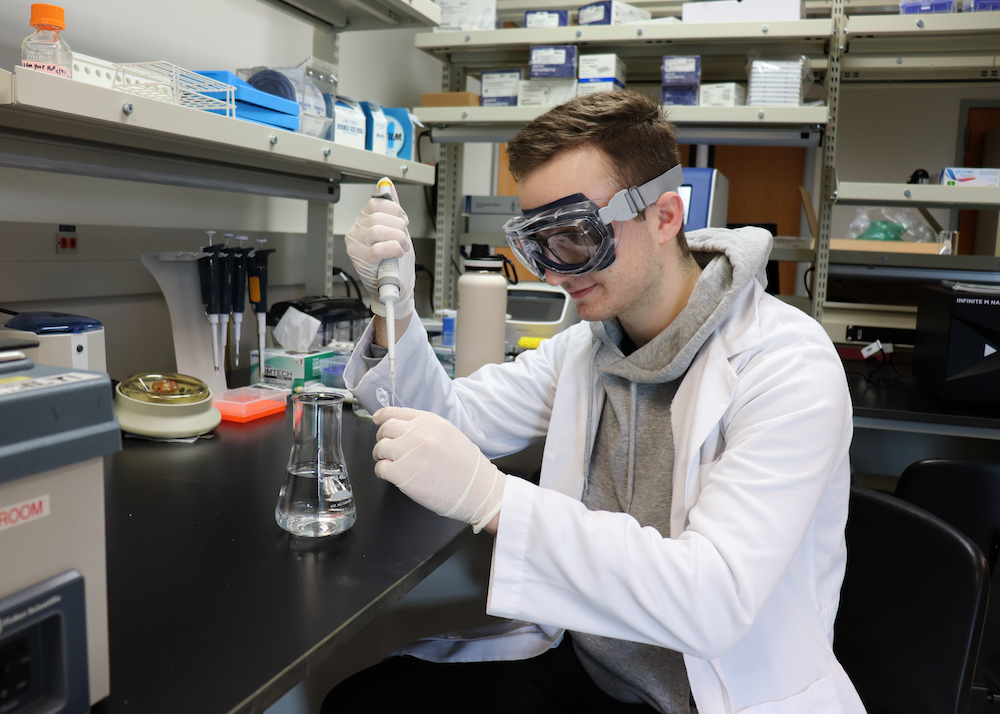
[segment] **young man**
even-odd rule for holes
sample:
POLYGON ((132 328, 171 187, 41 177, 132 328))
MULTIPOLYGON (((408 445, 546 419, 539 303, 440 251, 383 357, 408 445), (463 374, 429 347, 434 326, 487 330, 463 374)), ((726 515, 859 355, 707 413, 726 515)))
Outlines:
MULTIPOLYGON (((844 534, 848 506, 851 405, 843 369, 831 342, 813 319, 764 292, 764 274, 771 238, 765 231, 709 229, 684 236, 678 151, 672 129, 654 102, 630 93, 599 93, 569 101, 534 120, 507 146, 524 216, 506 225, 508 241, 528 268, 569 292, 583 321, 509 364, 488 366, 452 383, 440 368, 418 320, 412 319, 412 271, 397 313, 398 407, 377 411, 376 473, 423 505, 496 535, 487 612, 511 620, 499 629, 423 641, 405 650, 423 660, 488 664, 433 664, 396 656, 335 688, 327 701, 371 712, 395 707, 405 711, 556 711, 586 706, 601 711, 689 712, 767 714, 865 711, 832 650, 832 633, 846 561, 844 534), (539 437, 547 437, 539 487, 500 472, 488 459, 519 450, 539 437)), ((373 267, 390 255, 413 265, 405 215, 395 203, 373 198, 347 236, 348 250, 371 292, 373 267)), ((377 316, 347 370, 347 382, 368 409, 378 409, 373 391, 386 385, 384 322, 377 316)))

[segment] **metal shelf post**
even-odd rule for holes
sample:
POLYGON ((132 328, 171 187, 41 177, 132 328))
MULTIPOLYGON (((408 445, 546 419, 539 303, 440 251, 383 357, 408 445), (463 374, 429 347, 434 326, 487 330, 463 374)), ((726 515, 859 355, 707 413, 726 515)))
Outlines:
MULTIPOLYGON (((464 153, 464 144, 459 143, 439 144, 438 181, 438 193, 435 254, 435 284, 433 302, 435 310, 456 307, 456 286, 457 276, 452 270, 452 262, 457 261, 459 245, 458 240, 460 215, 459 210, 462 186, 462 164, 464 153)), ((447 92, 465 91, 466 69, 445 62, 442 69, 442 91, 447 92)))
POLYGON ((819 235, 816 237, 815 282, 811 315, 818 321, 822 322, 824 302, 826 298, 829 270, 832 211, 836 196, 837 175, 836 170, 836 146, 842 61, 846 46, 846 17, 844 13, 844 0, 833 0, 832 13, 834 32, 829 46, 827 75, 827 108, 829 113, 823 140, 820 197, 819 235))

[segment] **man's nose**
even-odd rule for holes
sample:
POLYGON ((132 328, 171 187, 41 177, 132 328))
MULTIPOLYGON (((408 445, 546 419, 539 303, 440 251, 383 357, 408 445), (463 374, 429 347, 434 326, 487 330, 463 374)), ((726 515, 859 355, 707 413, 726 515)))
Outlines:
POLYGON ((551 270, 546 270, 544 274, 544 281, 551 286, 556 287, 560 285, 567 280, 568 276, 557 273, 551 270))

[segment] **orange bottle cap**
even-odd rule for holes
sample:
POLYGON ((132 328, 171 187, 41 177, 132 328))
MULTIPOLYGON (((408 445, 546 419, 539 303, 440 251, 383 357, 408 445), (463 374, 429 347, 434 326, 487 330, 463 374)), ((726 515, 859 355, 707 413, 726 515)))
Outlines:
POLYGON ((65 18, 64 9, 58 6, 46 4, 31 4, 31 18, 30 23, 32 27, 45 26, 57 27, 61 30, 65 30, 65 18))

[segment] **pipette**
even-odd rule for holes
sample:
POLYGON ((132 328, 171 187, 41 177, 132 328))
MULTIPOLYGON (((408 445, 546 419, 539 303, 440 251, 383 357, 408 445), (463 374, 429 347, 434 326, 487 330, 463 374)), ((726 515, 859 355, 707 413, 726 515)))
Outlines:
POLYGON ((244 246, 247 236, 237 236, 238 246, 228 249, 232 252, 233 258, 232 285, 232 314, 234 329, 234 341, 235 365, 239 366, 239 350, 241 338, 241 326, 245 309, 248 255, 252 252, 251 248, 244 246))
POLYGON ((198 264, 202 298, 210 324, 213 350, 214 368, 217 372, 220 368, 219 336, 218 332, 220 305, 218 268, 217 270, 218 253, 221 249, 221 245, 211 245, 201 249, 206 255, 198 259, 198 264))
POLYGON ((253 254, 248 260, 249 283, 250 301, 256 313, 258 330, 259 354, 259 364, 258 381, 263 382, 265 361, 264 357, 266 328, 267 300, 267 280, 268 256, 276 251, 272 249, 263 249, 264 239, 257 239, 261 247, 254 250, 253 254))
MULTIPOLYGON (((399 299, 400 287, 400 279, 398 258, 389 258, 380 262, 377 271, 377 285, 379 293, 379 301, 385 306, 385 311, 387 346, 387 355, 389 362, 391 397, 391 405, 395 405, 395 318, 394 314, 395 306, 399 299)), ((390 178, 384 177, 378 181, 376 193, 372 196, 392 201, 392 183, 390 178)))
POLYGON ((232 309, 233 267, 234 269, 233 252, 225 246, 220 252, 217 259, 217 267, 219 283, 220 309, 220 350, 224 363, 229 329, 229 316, 232 309))

